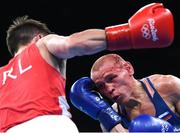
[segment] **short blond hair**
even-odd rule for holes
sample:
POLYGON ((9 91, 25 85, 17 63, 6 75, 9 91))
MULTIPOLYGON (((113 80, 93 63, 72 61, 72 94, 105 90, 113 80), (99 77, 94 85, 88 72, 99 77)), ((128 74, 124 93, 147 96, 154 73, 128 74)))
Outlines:
POLYGON ((99 70, 100 68, 107 60, 108 59, 112 58, 112 60, 116 60, 114 61, 118 63, 119 62, 125 62, 125 61, 120 55, 116 54, 107 54, 105 55, 104 55, 97 59, 93 64, 91 70, 90 74, 91 78, 94 72, 99 70))

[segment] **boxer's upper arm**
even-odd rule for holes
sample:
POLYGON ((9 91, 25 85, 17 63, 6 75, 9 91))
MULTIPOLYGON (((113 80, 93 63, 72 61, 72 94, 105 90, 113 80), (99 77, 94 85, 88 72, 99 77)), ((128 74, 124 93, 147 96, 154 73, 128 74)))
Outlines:
POLYGON ((172 91, 172 95, 171 95, 174 105, 175 103, 176 114, 177 112, 180 116, 180 79, 177 77, 173 76, 172 79, 171 87, 172 85, 170 92, 171 93, 172 91))
POLYGON ((67 51, 71 48, 68 47, 70 47, 68 42, 67 39, 69 37, 60 36, 55 34, 51 34, 49 35, 48 35, 44 37, 37 42, 37 45, 42 47, 42 46, 44 47, 45 46, 48 52, 57 57, 58 58, 62 59, 63 58, 67 58, 72 55, 68 55, 71 54, 67 51))
POLYGON ((159 94, 160 92, 161 96, 166 97, 166 100, 169 101, 169 104, 174 106, 176 113, 180 114, 180 79, 178 77, 171 75, 156 75, 154 79, 156 80, 154 80, 157 84, 156 88, 158 88, 159 94))
POLYGON ((105 34, 104 30, 90 29, 92 30, 86 30, 81 32, 75 33, 71 35, 66 37, 57 35, 55 34, 51 34, 44 37, 39 42, 45 45, 49 51, 51 53, 56 56, 56 57, 65 59, 74 57, 75 56, 89 55, 92 54, 99 52, 106 49, 106 41, 105 34))

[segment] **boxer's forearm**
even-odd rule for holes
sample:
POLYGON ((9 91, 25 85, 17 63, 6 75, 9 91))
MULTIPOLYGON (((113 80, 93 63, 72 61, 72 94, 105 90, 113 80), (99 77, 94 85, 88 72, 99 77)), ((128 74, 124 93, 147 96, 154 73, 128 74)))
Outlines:
POLYGON ((74 57, 75 56, 89 55, 94 54, 101 51, 105 50, 107 48, 105 31, 100 29, 90 29, 79 32, 78 32, 66 37, 55 35, 52 34, 45 37, 43 39, 41 42, 42 43, 47 47, 48 51, 54 55, 59 58, 65 58, 65 59, 74 57))
POLYGON ((128 133, 128 130, 124 128, 121 124, 117 124, 116 126, 112 128, 110 132, 112 133, 117 132, 121 132, 128 133))

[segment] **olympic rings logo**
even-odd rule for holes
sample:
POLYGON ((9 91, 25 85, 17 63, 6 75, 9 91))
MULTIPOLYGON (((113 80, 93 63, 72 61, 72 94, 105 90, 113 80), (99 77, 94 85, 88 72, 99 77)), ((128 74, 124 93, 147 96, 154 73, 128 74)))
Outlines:
POLYGON ((151 37, 151 35, 148 24, 144 24, 141 29, 142 35, 142 37, 146 39, 150 39, 151 37))
POLYGON ((152 38, 152 41, 155 42, 159 40, 159 39, 157 35, 158 30, 155 26, 155 20, 151 18, 147 20, 148 22, 148 24, 144 24, 141 29, 142 35, 143 38, 148 39, 152 38))

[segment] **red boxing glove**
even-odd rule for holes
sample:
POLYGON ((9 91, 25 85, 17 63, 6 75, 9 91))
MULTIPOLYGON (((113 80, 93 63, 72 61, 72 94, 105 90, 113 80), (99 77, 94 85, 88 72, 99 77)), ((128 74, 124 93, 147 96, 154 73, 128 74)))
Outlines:
POLYGON ((123 24, 114 26, 106 27, 105 29, 107 40, 107 49, 112 51, 113 50, 124 50, 130 49, 151 48, 158 48, 167 47, 171 45, 173 41, 174 37, 174 25, 173 16, 171 12, 168 9, 164 8, 163 4, 161 3, 154 3, 147 5, 138 10, 129 20, 128 23, 123 24))

